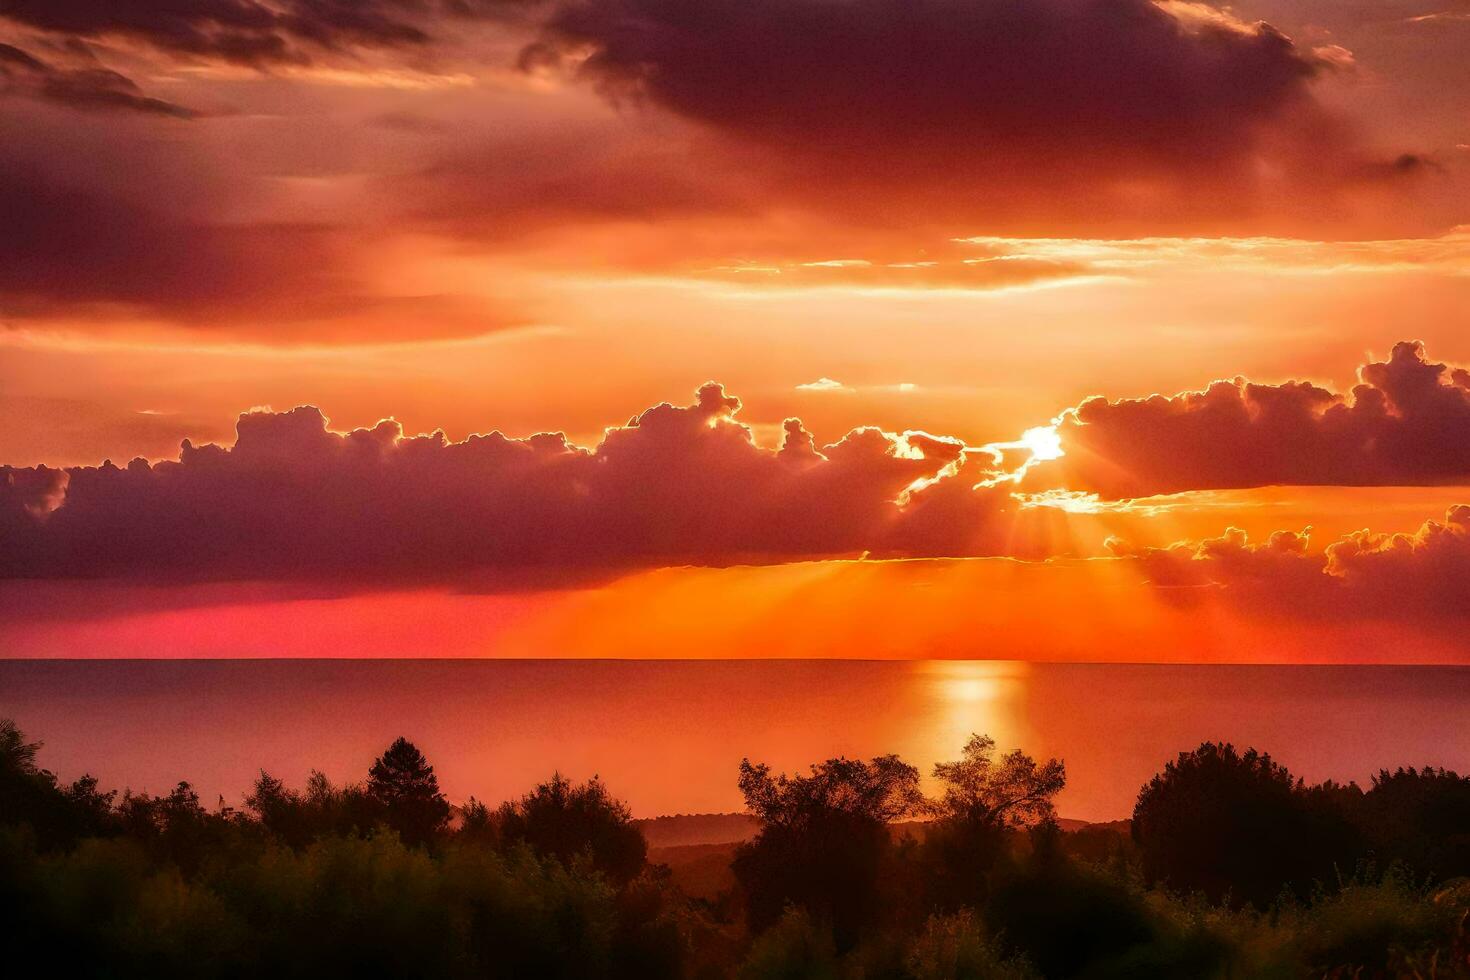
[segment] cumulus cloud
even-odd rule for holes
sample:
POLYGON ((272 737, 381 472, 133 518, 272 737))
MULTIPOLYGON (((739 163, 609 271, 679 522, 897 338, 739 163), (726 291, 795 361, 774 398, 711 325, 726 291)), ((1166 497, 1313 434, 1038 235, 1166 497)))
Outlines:
POLYGON ((1371 616, 1390 618, 1418 615, 1462 619, 1470 616, 1470 505, 1451 506, 1443 521, 1431 520, 1412 533, 1383 534, 1364 530, 1347 535, 1318 550, 1310 547, 1310 527, 1301 531, 1277 531, 1262 542, 1251 542, 1245 532, 1232 527, 1219 537, 1195 542, 1180 542, 1165 548, 1140 548, 1115 538, 1107 543, 1114 557, 1139 563, 1152 583, 1181 602, 1189 602, 1208 592, 1256 610, 1296 615, 1371 616))
POLYGON ((1239 488, 1277 484, 1316 485, 1437 485, 1470 479, 1470 371, 1430 360, 1421 342, 1396 343, 1386 360, 1367 363, 1359 369, 1359 383, 1344 394, 1304 381, 1262 385, 1240 377, 1214 382, 1204 390, 1134 399, 1090 398, 1059 416, 1057 428, 1066 456, 1034 466, 1027 474, 1027 485, 1093 491, 1112 497, 1135 497, 1193 489, 1239 488))
POLYGON ((863 427, 821 448, 799 420, 788 420, 780 449, 762 448, 736 416, 740 401, 710 382, 689 406, 657 405, 607 434, 595 449, 579 448, 553 432, 516 440, 497 433, 450 443, 441 432, 406 438, 395 421, 337 434, 315 408, 242 414, 233 447, 184 445, 177 461, 62 469, 0 467, 0 577, 159 576, 192 579, 241 578, 425 579, 483 569, 616 568, 685 563, 718 564, 860 554, 988 554, 1006 548, 1000 518, 1013 504, 1006 490, 981 485, 990 456, 973 457, 959 441, 916 432, 896 434, 863 427))
MULTIPOLYGON (((337 433, 318 409, 253 410, 239 417, 233 446, 184 444, 176 460, 67 468, 0 466, 0 578, 155 577, 187 580, 428 581, 480 572, 526 574, 561 582, 590 573, 681 564, 726 565, 862 555, 889 557, 1049 556, 1074 546, 1047 533, 1058 509, 1091 515, 1111 510, 1096 489, 1037 490, 1032 484, 1061 466, 1115 497, 1113 479, 1156 486, 1248 486, 1266 482, 1435 482, 1467 471, 1445 462, 1447 453, 1464 456, 1470 375, 1427 360, 1419 344, 1399 344, 1387 360, 1364 366, 1361 385, 1347 398, 1299 382, 1270 387, 1231 381, 1192 395, 1127 403, 1090 402, 1062 417, 1055 431, 1066 454, 1057 458, 1052 428, 1032 429, 1021 441, 980 447, 913 429, 899 434, 863 426, 824 446, 798 418, 786 419, 778 448, 762 447, 739 417, 740 401, 712 381, 688 405, 654 405, 586 449, 553 432, 512 439, 496 431, 453 443, 441 432, 409 437, 394 420, 337 433)), ((1259 544, 1233 529, 1218 538, 1155 549, 1109 540, 1112 556, 1141 564, 1151 581, 1184 598, 1222 589, 1257 604, 1331 610, 1350 602, 1371 610, 1456 608, 1470 579, 1470 508, 1458 507, 1410 535, 1350 534, 1322 549, 1311 547, 1310 530, 1278 532, 1259 544)), ((1110 508, 1144 518, 1170 509, 1165 501, 1110 508)))

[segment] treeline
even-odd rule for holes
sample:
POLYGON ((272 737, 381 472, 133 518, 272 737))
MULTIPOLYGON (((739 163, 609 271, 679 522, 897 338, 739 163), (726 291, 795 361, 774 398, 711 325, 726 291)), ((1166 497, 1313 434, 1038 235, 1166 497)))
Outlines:
POLYGON ((1299 977, 1469 977, 1470 779, 1437 768, 1381 772, 1369 786, 1302 783, 1268 756, 1210 742, 1181 755, 1141 789, 1129 830, 1060 830, 1053 805, 1067 778, 1062 762, 996 752, 990 738, 974 736, 955 761, 935 766, 936 796, 923 793, 919 771, 896 756, 827 760, 791 776, 745 761, 737 782, 759 831, 730 855, 734 885, 714 899, 687 898, 668 868, 654 864, 628 810, 596 779, 576 785, 557 775, 515 801, 450 807, 424 755, 404 738, 392 743, 359 783, 336 785, 314 772, 300 789, 262 771, 240 810, 204 806, 187 782, 165 795, 103 793, 91 776, 66 785, 37 765, 37 748, 11 722, 0 722, 0 949, 10 965, 35 963, 67 976, 280 976, 772 978, 1299 977))

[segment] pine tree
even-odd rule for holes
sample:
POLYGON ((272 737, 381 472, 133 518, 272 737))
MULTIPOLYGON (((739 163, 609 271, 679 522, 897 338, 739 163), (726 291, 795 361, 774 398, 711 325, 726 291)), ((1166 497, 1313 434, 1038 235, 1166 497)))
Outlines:
POLYGON ((440 791, 434 770, 417 747, 401 736, 370 767, 367 788, 369 797, 383 810, 385 822, 399 833, 404 842, 412 846, 428 843, 446 826, 450 811, 449 804, 440 791))

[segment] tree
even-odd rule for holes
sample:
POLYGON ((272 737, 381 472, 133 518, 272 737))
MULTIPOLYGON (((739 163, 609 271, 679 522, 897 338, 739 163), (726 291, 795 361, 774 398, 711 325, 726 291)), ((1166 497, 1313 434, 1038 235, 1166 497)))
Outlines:
POLYGON ((225 811, 211 813, 205 809, 192 785, 181 780, 167 796, 125 793, 117 809, 119 821, 125 834, 140 842, 153 856, 171 861, 188 874, 197 871, 207 856, 224 849, 235 823, 225 811))
POLYGON ((935 810, 941 817, 977 821, 1014 828, 1028 827, 1055 818, 1054 798, 1066 785, 1065 763, 1053 758, 1041 765, 1020 750, 1011 751, 997 762, 991 759, 996 743, 987 735, 973 734, 962 750, 960 761, 936 764, 933 775, 947 787, 935 810))
POLYGON ((769 766, 742 760, 738 783, 748 810, 765 824, 793 827, 844 815, 885 824, 925 810, 926 802, 919 788, 918 770, 895 755, 885 755, 866 762, 838 757, 813 766, 811 776, 772 776, 769 766))
POLYGON ((86 774, 68 786, 59 785, 55 775, 37 765, 37 754, 43 743, 28 741, 12 720, 0 718, 0 825, 24 824, 30 827, 43 849, 68 847, 81 837, 106 835, 113 831, 115 823, 112 806, 115 794, 98 792, 96 778, 86 774))
POLYGON ((1337 853, 1344 822, 1336 808, 1317 805, 1309 791, 1270 756, 1251 749, 1242 754, 1229 744, 1206 742, 1191 752, 1183 753, 1142 788, 1133 815, 1132 834, 1138 844, 1145 878, 1184 892, 1202 892, 1213 901, 1228 899, 1234 904, 1269 905, 1287 887, 1305 896, 1315 881, 1333 881, 1334 862, 1346 861, 1349 872, 1355 856, 1337 853))
POLYGON ((634 825, 627 805, 612 797, 597 776, 577 786, 556 772, 549 781, 541 784, 518 801, 504 804, 496 816, 502 846, 524 843, 543 855, 554 857, 567 866, 582 857, 617 886, 624 886, 641 872, 646 862, 647 845, 641 831, 634 825))
POLYGON ((988 894, 987 877, 998 859, 1006 853, 1008 838, 1017 830, 1055 824, 1054 798, 1066 784, 1065 765, 1055 758, 1040 764, 1019 749, 994 760, 994 739, 974 733, 964 747, 961 760, 937 764, 933 774, 946 786, 941 799, 929 807, 936 819, 927 832, 921 853, 931 904, 949 910, 978 906, 988 894))
POLYGON ((797 905, 831 928, 839 951, 851 948, 876 919, 880 908, 879 883, 892 847, 888 823, 923 811, 926 803, 919 789, 919 771, 892 754, 866 761, 837 758, 813 766, 809 776, 773 776, 768 766, 741 761, 739 782, 748 810, 762 822, 758 836, 738 849, 732 868, 745 894, 748 921, 753 929, 764 930, 779 921, 787 905, 797 905))
POLYGON ((37 765, 36 760, 41 742, 27 742, 24 735, 10 719, 0 719, 0 824, 27 824, 44 838, 59 815, 60 801, 54 776, 37 765))
POLYGON ((498 839, 496 824, 496 816, 486 804, 471 795, 461 810, 461 822, 457 832, 457 838, 467 841, 494 844, 498 839))
POLYGON ((405 738, 399 737, 370 768, 366 790, 368 798, 382 808, 385 822, 397 831, 406 844, 413 846, 429 843, 442 831, 448 821, 450 806, 440 791, 434 771, 418 748, 405 738))
POLYGON ((286 787, 282 781, 261 770, 251 792, 244 799, 245 807, 254 813, 266 830, 279 840, 294 848, 305 847, 314 836, 305 801, 301 793, 286 787))
POLYGON ((13 774, 34 775, 40 772, 36 763, 37 754, 43 743, 37 742, 27 742, 24 735, 12 719, 0 719, 0 773, 7 775, 13 774))
POLYGON ((1470 874, 1470 777, 1463 777, 1453 771, 1428 767, 1417 769, 1410 767, 1392 771, 1382 770, 1374 777, 1371 789, 1362 796, 1362 823, 1376 853, 1385 859, 1402 862, 1416 874, 1441 880, 1470 874))

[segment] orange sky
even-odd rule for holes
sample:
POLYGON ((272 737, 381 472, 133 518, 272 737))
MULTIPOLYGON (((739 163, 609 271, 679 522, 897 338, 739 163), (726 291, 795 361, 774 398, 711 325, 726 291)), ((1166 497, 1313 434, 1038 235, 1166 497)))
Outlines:
MULTIPOLYGON (((1461 559, 1455 505, 1470 502, 1470 387, 1453 370, 1470 362, 1470 8, 1453 0, 1255 0, 1226 7, 1180 2, 939 3, 889 23, 878 0, 714 2, 674 13, 647 0, 369 4, 360 22, 321 20, 294 0, 237 0, 173 21, 164 4, 12 4, 0 23, 0 324, 0 460, 15 491, 14 523, 0 510, 0 565, 14 581, 0 583, 0 639, 17 655, 148 654, 707 656, 973 656, 1100 659, 1463 660, 1455 617, 1386 592, 1398 544, 1373 542, 1359 565, 1328 564, 1327 549, 1360 529, 1413 535, 1414 575, 1445 577, 1461 559), (396 418, 404 435, 558 432, 600 457, 604 432, 665 401, 681 407, 710 379, 742 403, 708 422, 725 444, 635 446, 590 522, 592 576, 563 550, 536 558, 536 587, 486 586, 468 559, 436 575, 354 553, 355 572, 376 581, 309 599, 271 595, 285 572, 254 557, 179 573, 125 555, 153 505, 70 478, 77 521, 132 515, 54 543, 72 517, 28 469, 179 459, 179 443, 232 445, 241 412, 315 405, 338 433, 396 418), (1342 425, 1303 402, 1268 425, 1266 402, 1240 395, 1229 425, 1203 409, 1184 431, 1125 407, 1061 446, 1070 455, 1017 476, 1024 448, 972 479, 983 448, 1050 424, 1091 396, 1136 400, 1241 377, 1288 403, 1302 379, 1366 417, 1342 425), (1356 598, 1311 595, 1292 613, 1243 598, 1266 574, 1205 549, 1191 559, 1227 597, 1182 605, 1155 580, 1166 546, 1244 528, 1254 543, 1311 525, 1310 571, 1356 598), (721 517, 677 511, 728 461, 724 505, 759 527, 791 514, 793 547, 712 541, 721 517), (793 416, 836 467, 829 481, 793 490, 740 440, 774 452, 793 416), (890 432, 881 473, 854 447, 851 473, 828 451, 859 425, 890 432), (1381 417, 1352 392, 1380 364, 1381 417), (1420 364, 1450 366, 1411 391, 1392 379, 1420 364), (822 560, 871 556, 966 559, 914 565, 822 560), (904 432, 941 435, 950 449, 916 449, 904 432), (1073 499, 1011 498, 1012 492, 1074 491, 1073 499), (970 447, 965 469, 941 469, 956 446, 970 447), (1404 340, 1423 341, 1422 355, 1393 354, 1404 340)), ((342 516, 360 529, 399 513, 386 507, 342 516)), ((457 469, 435 490, 473 501, 457 469)), ((537 497, 583 492, 579 475, 537 497)))

